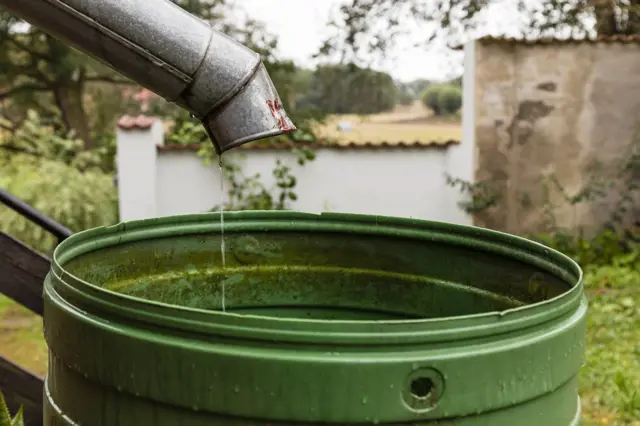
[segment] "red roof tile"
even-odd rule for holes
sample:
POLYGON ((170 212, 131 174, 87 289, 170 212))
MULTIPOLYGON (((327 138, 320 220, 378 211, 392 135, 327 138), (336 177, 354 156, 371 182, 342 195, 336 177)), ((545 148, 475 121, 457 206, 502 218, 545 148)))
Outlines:
MULTIPOLYGON (((265 142, 249 143, 241 146, 237 149, 250 150, 286 150, 294 148, 298 148, 319 149, 319 148, 341 150, 364 149, 413 149, 436 148, 445 148, 451 145, 459 144, 459 141, 453 140, 447 140, 445 141, 429 141, 425 142, 421 141, 407 142, 402 141, 396 142, 361 142, 339 143, 333 143, 325 141, 313 142, 303 142, 293 143, 281 142, 263 143, 265 142)), ((169 145, 158 146, 158 151, 196 151, 201 147, 196 144, 187 145, 171 144, 169 145)))
MULTIPOLYGON (((482 43, 507 44, 530 45, 553 45, 572 44, 589 43, 593 44, 600 43, 615 43, 640 44, 640 35, 613 35, 609 36, 588 37, 580 38, 568 38, 546 37, 528 39, 524 38, 502 37, 486 36, 476 39, 477 42, 482 43)), ((465 45, 457 45, 451 47, 456 50, 461 50, 465 45)))
POLYGON ((545 37, 534 39, 515 38, 505 37, 482 37, 477 40, 481 42, 499 42, 525 44, 556 44, 589 43, 640 43, 640 35, 613 35, 587 38, 567 38, 545 37))
POLYGON ((117 124, 119 128, 124 130, 143 129, 149 129, 157 120, 156 118, 140 115, 136 117, 126 115, 121 117, 117 124))

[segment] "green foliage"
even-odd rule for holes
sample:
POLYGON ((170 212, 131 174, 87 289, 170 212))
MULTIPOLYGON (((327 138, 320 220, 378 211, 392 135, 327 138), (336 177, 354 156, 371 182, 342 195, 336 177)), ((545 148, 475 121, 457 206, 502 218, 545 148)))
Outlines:
POLYGON ((18 411, 15 417, 12 418, 8 408, 3 394, 0 391, 0 426, 25 426, 24 422, 22 406, 18 411))
MULTIPOLYGON (((181 111, 174 116, 174 123, 171 128, 170 131, 165 134, 165 143, 169 144, 188 145, 211 145, 211 143, 204 127, 196 120, 191 117, 187 111, 181 111)), ((210 146, 210 154, 213 155, 213 146, 210 146)))
POLYGON ((460 88, 452 85, 444 85, 441 89, 438 95, 438 100, 439 108, 442 113, 451 115, 457 113, 460 109, 462 105, 462 92, 460 88))
POLYGON ((447 83, 445 84, 429 85, 422 95, 422 101, 425 106, 433 111, 435 115, 448 115, 455 114, 460 108, 462 104, 462 91, 457 85, 447 83))
POLYGON ((390 110, 396 105, 397 87, 391 76, 385 73, 366 68, 362 68, 352 65, 324 65, 317 68, 312 79, 308 94, 300 100, 300 104, 312 107, 323 112, 333 114, 374 114, 390 110))
MULTIPOLYGON (((112 176, 101 169, 106 149, 84 150, 82 141, 57 134, 52 128, 42 125, 36 113, 30 112, 29 117, 22 127, 6 138, 0 140, 0 187, 7 190, 51 218, 75 231, 117 222, 117 195, 112 176)), ((34 248, 46 253, 50 252, 56 243, 55 239, 40 227, 29 222, 25 218, 6 207, 0 205, 0 230, 14 236, 34 248)))
MULTIPOLYGON (((241 166, 237 163, 225 160, 222 166, 226 180, 230 185, 228 192, 228 199, 224 206, 224 211, 255 210, 286 210, 290 208, 290 203, 296 201, 298 197, 295 191, 297 180, 290 165, 281 159, 277 159, 272 173, 274 182, 274 186, 268 187, 262 182, 260 174, 256 174, 252 176, 246 176, 243 172, 241 166)), ((315 153, 307 149, 296 149, 291 152, 295 153, 297 165, 302 166, 315 159, 315 153)), ((222 206, 218 205, 211 210, 215 211, 220 210, 222 206)))
POLYGON ((46 124, 35 110, 28 110, 25 119, 18 128, 14 128, 8 135, 0 140, 0 150, 5 156, 18 155, 23 155, 37 159, 45 159, 59 162, 83 170, 91 167, 102 166, 102 157, 108 153, 108 149, 104 147, 90 150, 85 149, 84 142, 74 136, 73 131, 67 135, 56 132, 54 127, 46 124))
POLYGON ((440 115, 444 112, 441 109, 440 98, 440 94, 442 90, 442 85, 430 85, 425 91, 422 96, 422 101, 424 105, 432 110, 435 115, 440 115))
POLYGON ((584 283, 590 304, 585 362, 580 375, 580 388, 586 424, 635 425, 640 417, 640 331, 640 249, 636 247, 628 253, 614 257, 609 264, 599 265, 590 265, 585 267, 584 283))
POLYGON ((629 245, 624 234, 612 230, 606 229, 598 233, 595 237, 587 238, 564 229, 558 229, 552 233, 528 236, 530 238, 557 250, 572 258, 579 264, 583 266, 592 265, 607 265, 613 263, 622 256, 628 253, 630 249, 629 245))
MULTIPOLYGON (((458 44, 481 26, 487 24, 487 12, 500 13, 505 4, 503 0, 351 0, 335 7, 340 10, 329 23, 329 31, 316 56, 343 63, 358 63, 385 58, 387 53, 396 48, 399 37, 408 33, 411 28, 421 28, 422 44, 428 47, 436 38, 451 44, 458 44)), ((578 37, 588 35, 640 34, 640 6, 636 0, 553 0, 543 1, 513 0, 513 11, 517 14, 513 19, 520 36, 535 37, 570 35, 578 37)))
POLYGON ((86 87, 97 82, 108 85, 116 90, 114 84, 131 84, 128 80, 119 76, 116 72, 92 59, 34 27, 25 25, 21 20, 5 11, 0 11, 0 88, 0 101, 4 101, 1 113, 4 118, 19 126, 29 109, 35 109, 44 117, 57 125, 59 130, 73 131, 89 148, 93 138, 87 113, 86 87))
MULTIPOLYGON (((542 185, 545 199, 544 216, 549 233, 557 239, 566 241, 573 240, 576 247, 583 244, 582 230, 577 221, 576 215, 578 206, 606 199, 612 193, 619 194, 619 199, 610 207, 611 214, 603 229, 594 240, 602 242, 599 246, 612 245, 614 241, 619 241, 623 238, 633 238, 632 231, 633 225, 630 221, 637 220, 640 214, 640 206, 638 202, 640 198, 640 137, 630 144, 628 152, 623 153, 618 172, 612 179, 607 179, 595 172, 590 177, 575 193, 570 195, 554 175, 550 175, 542 179, 542 185), (552 201, 551 191, 556 191, 564 203, 573 207, 574 217, 571 230, 558 225, 555 212, 558 206, 552 201)), ((615 255, 615 251, 609 250, 601 254, 615 255)), ((604 261, 608 261, 608 256, 604 261)))
POLYGON ((586 289, 600 289, 604 288, 621 290, 634 288, 640 292, 640 246, 636 245, 625 252, 611 257, 609 262, 598 261, 588 264, 584 264, 585 276, 584 281, 586 289))
POLYGON ((470 214, 481 212, 491 207, 496 206, 502 197, 502 195, 497 186, 490 182, 484 181, 473 183, 447 175, 445 175, 446 181, 449 186, 459 189, 461 193, 468 194, 470 201, 463 201, 459 202, 459 207, 470 214))
MULTIPOLYGON (((595 171, 584 184, 573 193, 569 193, 553 173, 540 179, 544 202, 541 213, 543 225, 548 230, 540 235, 528 235, 528 237, 539 241, 571 256, 580 264, 606 264, 622 253, 628 252, 630 242, 638 240, 640 209, 638 202, 640 198, 640 137, 630 144, 628 152, 622 154, 618 174, 606 179, 595 171), (612 192, 620 197, 610 205, 611 216, 594 236, 586 237, 577 220, 577 208, 581 205, 609 199, 612 192), (573 222, 568 226, 563 226, 558 223, 557 217, 558 203, 553 201, 553 194, 559 195, 560 203, 573 209, 573 222)), ((496 183, 484 181, 473 183, 447 176, 447 183, 451 186, 456 187, 469 196, 470 201, 461 202, 459 206, 469 214, 479 213, 497 205, 502 198, 502 192, 496 183)), ((523 206, 527 206, 531 203, 528 194, 521 194, 520 201, 523 206)))
MULTIPOLYGON (((227 192, 228 199, 224 206, 218 205, 211 210, 216 211, 223 207, 225 211, 252 210, 285 210, 290 208, 290 203, 298 199, 295 189, 297 181, 290 166, 284 160, 277 159, 272 172, 275 184, 270 186, 264 183, 260 174, 250 175, 245 174, 240 163, 236 160, 225 157, 221 163, 220 158, 215 152, 202 126, 186 118, 181 122, 177 122, 171 133, 167 137, 169 143, 190 144, 195 144, 200 146, 197 154, 205 166, 221 165, 226 181, 229 185, 227 192)), ((297 165, 302 166, 315 159, 315 152, 306 148, 292 148, 291 152, 296 158, 297 165)))

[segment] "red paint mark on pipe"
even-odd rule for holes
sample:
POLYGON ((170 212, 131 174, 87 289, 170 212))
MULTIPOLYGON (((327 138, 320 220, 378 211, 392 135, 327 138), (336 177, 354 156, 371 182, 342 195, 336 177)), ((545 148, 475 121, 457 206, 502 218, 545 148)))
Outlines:
POLYGON ((296 130, 296 128, 286 114, 286 112, 281 107, 279 100, 266 100, 267 104, 273 117, 276 121, 279 129, 284 132, 291 132, 296 130))

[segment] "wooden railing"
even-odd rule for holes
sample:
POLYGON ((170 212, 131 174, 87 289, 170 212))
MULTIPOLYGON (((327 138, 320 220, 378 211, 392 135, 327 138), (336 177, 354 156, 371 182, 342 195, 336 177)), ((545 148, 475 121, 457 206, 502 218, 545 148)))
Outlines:
MULTIPOLYGON (((0 292, 7 296, 36 314, 42 316, 43 312, 43 281, 50 268, 50 260, 19 241, 0 231, 0 292)), ((43 422, 43 379, 8 360, 0 355, 0 390, 5 396, 10 410, 14 412, 22 405, 25 415, 25 422, 27 426, 41 426, 43 422)), ((0 202, 54 235, 60 242, 72 234, 70 230, 54 221, 21 200, 5 191, 0 189, 0 202)))

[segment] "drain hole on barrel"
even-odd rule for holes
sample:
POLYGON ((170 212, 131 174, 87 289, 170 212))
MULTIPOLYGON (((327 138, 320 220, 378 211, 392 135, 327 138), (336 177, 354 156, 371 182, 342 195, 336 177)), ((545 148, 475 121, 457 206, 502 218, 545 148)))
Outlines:
POLYGON ((425 377, 420 377, 413 380, 410 385, 410 391, 412 396, 418 399, 425 399, 429 397, 432 392, 434 385, 433 381, 429 378, 425 377))

